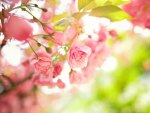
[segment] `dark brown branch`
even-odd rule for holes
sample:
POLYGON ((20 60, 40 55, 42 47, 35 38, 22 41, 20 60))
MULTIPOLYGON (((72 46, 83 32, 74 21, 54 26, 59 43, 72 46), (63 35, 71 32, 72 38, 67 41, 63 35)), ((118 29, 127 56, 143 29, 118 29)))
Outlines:
POLYGON ((4 45, 6 45, 8 39, 5 32, 4 21, 5 15, 6 17, 5 10, 6 12, 4 5, 2 3, 3 8, 1 12, 0 13, 1 27, 2 27, 1 30, 3 32, 4 38, 0 46, 0 50, 4 45))
POLYGON ((19 86, 32 78, 32 74, 30 74, 30 75, 23 79, 15 83, 14 84, 11 88, 7 89, 6 89, 0 94, 0 98, 5 95, 9 93, 14 90, 19 86))
POLYGON ((15 84, 13 80, 9 77, 3 74, 0 75, 7 80, 12 86, 15 84))

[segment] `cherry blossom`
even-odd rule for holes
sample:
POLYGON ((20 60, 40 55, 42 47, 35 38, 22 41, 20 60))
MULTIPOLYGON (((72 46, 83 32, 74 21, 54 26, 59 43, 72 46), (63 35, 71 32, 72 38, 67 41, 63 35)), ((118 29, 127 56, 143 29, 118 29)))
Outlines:
POLYGON ((71 68, 82 68, 86 67, 88 62, 88 58, 91 53, 91 48, 87 47, 89 46, 77 45, 76 44, 72 46, 69 51, 69 57, 68 62, 71 68))
POLYGON ((61 74, 62 70, 62 68, 63 68, 61 63, 55 63, 54 66, 53 74, 53 78, 54 78, 61 74))
POLYGON ((52 60, 50 58, 49 54, 45 53, 47 52, 40 51, 37 53, 38 57, 35 55, 34 54, 32 58, 31 59, 32 64, 33 64, 36 71, 37 72, 40 74, 42 74, 46 76, 48 76, 52 71, 52 60))
POLYGON ((148 0, 133 0, 132 2, 128 4, 123 6, 124 10, 126 11, 133 17, 132 22, 135 24, 139 25, 143 25, 147 28, 150 28, 150 20, 149 22, 150 18, 150 14, 149 16, 150 10, 150 1, 148 0))
POLYGON ((6 34, 9 38, 13 38, 20 41, 24 41, 27 40, 27 39, 32 37, 32 33, 33 29, 28 21, 23 18, 19 17, 15 15, 10 15, 5 23, 5 30, 6 34))

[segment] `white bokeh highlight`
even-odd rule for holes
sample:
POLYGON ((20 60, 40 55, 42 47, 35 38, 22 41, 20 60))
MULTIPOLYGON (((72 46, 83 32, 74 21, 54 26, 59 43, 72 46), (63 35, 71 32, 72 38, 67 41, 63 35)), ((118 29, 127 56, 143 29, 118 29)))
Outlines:
POLYGON ((23 56, 23 52, 20 47, 18 47, 14 41, 9 41, 2 49, 2 55, 4 59, 5 61, 6 59, 6 63, 7 62, 13 66, 19 66, 17 65, 21 64, 24 54, 23 56))
POLYGON ((102 70, 108 72, 115 70, 117 67, 117 61, 115 57, 111 56, 107 58, 104 62, 101 67, 102 70))

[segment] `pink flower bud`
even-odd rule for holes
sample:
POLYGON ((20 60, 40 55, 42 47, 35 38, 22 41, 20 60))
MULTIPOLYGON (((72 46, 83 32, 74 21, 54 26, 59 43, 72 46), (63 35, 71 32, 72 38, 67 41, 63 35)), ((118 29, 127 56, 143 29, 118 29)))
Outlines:
POLYGON ((62 70, 62 65, 59 63, 55 63, 54 65, 53 76, 54 78, 61 74, 62 70))
POLYGON ((53 9, 47 8, 48 11, 46 12, 43 11, 41 16, 41 20, 44 22, 48 22, 52 17, 54 14, 52 10, 53 9))
POLYGON ((114 30, 110 30, 109 33, 112 37, 116 37, 117 36, 117 32, 114 30))
POLYGON ((65 86, 64 82, 60 79, 58 79, 56 85, 57 83, 57 86, 61 89, 65 88, 65 86))
POLYGON ((31 37, 32 36, 32 32, 33 30, 31 26, 28 21, 20 17, 13 15, 11 15, 5 23, 5 32, 8 37, 13 38, 17 40, 22 41, 27 39, 31 37))
POLYGON ((43 29, 46 33, 51 34, 54 32, 53 28, 51 24, 47 24, 49 25, 43 26, 43 29))
POLYGON ((99 29, 98 35, 99 37, 99 41, 102 42, 106 40, 107 36, 105 29, 102 27, 100 31, 99 29))
POLYGON ((76 29, 72 27, 68 27, 64 33, 65 38, 71 40, 75 38, 77 34, 77 30, 76 29))
POLYGON ((50 86, 51 88, 56 86, 56 83, 52 81, 53 80, 49 77, 51 76, 47 76, 40 74, 42 75, 34 75, 32 79, 32 82, 35 83, 36 83, 43 86, 50 86))
POLYGON ((58 31, 54 33, 54 43, 58 44, 59 45, 63 45, 65 42, 65 40, 63 32, 59 31, 58 31))
POLYGON ((93 53, 94 51, 95 53, 95 51, 97 47, 97 41, 94 40, 90 38, 89 38, 85 40, 85 44, 91 48, 93 53))

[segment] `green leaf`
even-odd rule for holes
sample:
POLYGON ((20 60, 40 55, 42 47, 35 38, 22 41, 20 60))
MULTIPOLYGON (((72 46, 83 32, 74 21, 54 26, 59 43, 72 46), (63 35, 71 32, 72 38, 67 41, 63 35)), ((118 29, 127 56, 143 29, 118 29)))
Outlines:
POLYGON ((89 4, 84 7, 84 11, 87 10, 89 10, 100 6, 104 6, 104 4, 109 0, 93 0, 93 1, 89 3, 89 4))
POLYGON ((74 13, 72 16, 78 20, 83 16, 89 13, 83 12, 76 12, 78 13, 74 13))
POLYGON ((108 18, 113 21, 119 21, 125 19, 131 19, 131 18, 128 14, 118 7, 117 6, 109 5, 107 6, 98 7, 94 9, 90 12, 91 17, 92 16, 100 17, 104 17, 108 18))
POLYGON ((104 4, 106 4, 109 5, 107 4, 112 5, 120 5, 125 4, 130 2, 132 0, 106 0, 108 1, 104 4))
POLYGON ((78 9, 80 10, 90 3, 92 1, 90 0, 78 0, 78 9))
POLYGON ((66 13, 62 13, 64 14, 61 14, 53 16, 52 21, 54 23, 56 23, 62 19, 69 17, 68 16, 68 14, 66 13))
POLYGON ((51 49, 54 45, 55 44, 51 41, 49 41, 48 44, 51 49))
POLYGON ((93 1, 89 2, 85 5, 83 5, 85 6, 81 8, 84 10, 84 11, 93 9, 100 6, 114 5, 116 6, 130 2, 132 0, 91 0, 93 1))
POLYGON ((70 26, 70 22, 69 18, 65 18, 61 20, 56 23, 54 27, 54 30, 64 31, 68 26, 69 24, 70 26))

